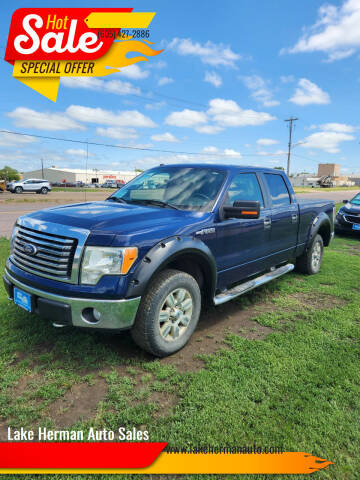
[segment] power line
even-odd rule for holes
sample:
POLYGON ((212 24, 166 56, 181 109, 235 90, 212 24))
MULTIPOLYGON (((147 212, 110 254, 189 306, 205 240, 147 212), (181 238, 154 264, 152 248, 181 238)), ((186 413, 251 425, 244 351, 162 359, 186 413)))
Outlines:
MULTIPOLYGON (((202 152, 196 152, 178 151, 162 149, 157 149, 145 147, 138 147, 127 145, 118 145, 95 142, 92 142, 84 140, 78 140, 66 138, 41 135, 18 132, 7 130, 0 130, 0 133, 10 134, 30 137, 39 138, 43 139, 76 143, 87 145, 91 145, 115 148, 132 150, 139 151, 148 151, 158 153, 167 153, 187 155, 211 156, 220 157, 237 157, 240 155, 235 153, 234 154, 230 153, 226 154, 224 153, 202 152)), ((268 153, 267 155, 253 154, 240 154, 241 156, 252 157, 275 156, 280 156, 286 154, 272 153, 268 153)))
POLYGON ((295 117, 290 117, 290 118, 285 120, 285 122, 289 122, 289 137, 288 150, 287 169, 287 174, 289 177, 290 173, 290 159, 292 143, 292 136, 293 122, 294 122, 299 119, 295 117))

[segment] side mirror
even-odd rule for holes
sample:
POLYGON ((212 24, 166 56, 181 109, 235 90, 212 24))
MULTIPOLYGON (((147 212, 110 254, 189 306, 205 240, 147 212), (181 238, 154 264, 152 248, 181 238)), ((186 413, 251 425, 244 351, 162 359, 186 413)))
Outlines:
POLYGON ((349 202, 349 200, 343 200, 344 205, 345 204, 349 202))
POLYGON ((233 206, 226 206, 223 208, 224 218, 237 218, 242 219, 240 218, 247 219, 253 218, 258 219, 260 215, 260 201, 235 201, 233 206))

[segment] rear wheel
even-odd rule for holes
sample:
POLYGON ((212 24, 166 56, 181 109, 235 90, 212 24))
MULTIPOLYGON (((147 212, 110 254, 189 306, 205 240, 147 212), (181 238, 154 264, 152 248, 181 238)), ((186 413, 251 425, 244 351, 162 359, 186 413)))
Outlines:
POLYGON ((16 187, 14 191, 15 191, 16 194, 21 194, 23 192, 23 188, 19 186, 17 187, 16 187))
POLYGON ((40 191, 41 194, 45 194, 44 195, 48 193, 48 188, 46 187, 42 187, 40 191))
POLYGON ((168 269, 159 273, 151 283, 140 304, 135 323, 131 331, 132 336, 136 344, 151 354, 161 357, 167 356, 183 348, 190 338, 197 325, 201 308, 201 295, 199 285, 191 275, 177 270, 168 269))
POLYGON ((322 237, 318 233, 313 239, 310 246, 304 254, 297 259, 296 266, 297 270, 301 272, 309 275, 318 273, 321 267, 324 246, 322 237))

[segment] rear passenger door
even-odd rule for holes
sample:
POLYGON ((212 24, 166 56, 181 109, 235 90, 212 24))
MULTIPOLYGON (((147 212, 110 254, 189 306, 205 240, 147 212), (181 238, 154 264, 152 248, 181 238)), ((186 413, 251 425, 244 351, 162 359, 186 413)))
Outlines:
POLYGON ((265 182, 268 189, 272 204, 271 207, 271 249, 274 265, 287 260, 294 254, 297 244, 298 226, 299 222, 298 213, 298 207, 297 203, 293 203, 291 196, 282 174, 264 173, 265 182))

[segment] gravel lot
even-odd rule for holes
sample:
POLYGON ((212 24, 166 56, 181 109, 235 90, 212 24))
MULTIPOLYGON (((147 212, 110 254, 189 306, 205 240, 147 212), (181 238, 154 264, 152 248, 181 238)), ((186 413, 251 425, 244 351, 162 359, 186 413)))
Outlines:
MULTIPOLYGON (((16 195, 6 192, 0 194, 0 237, 4 236, 9 238, 12 230, 13 225, 18 217, 27 213, 57 205, 75 203, 86 201, 102 201, 111 194, 107 191, 86 192, 86 199, 84 192, 69 192, 51 192, 46 196, 29 193, 16 195)), ((328 191, 325 189, 320 192, 314 192, 296 195, 300 199, 326 199, 333 200, 338 203, 345 199, 351 198, 355 195, 356 191, 352 190, 348 191, 328 191)))

